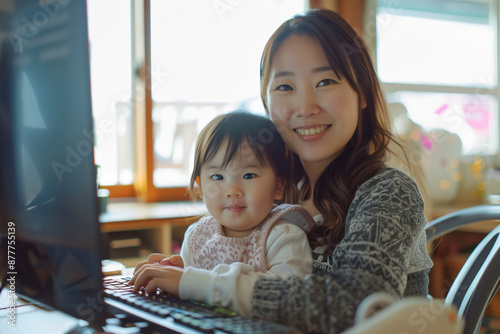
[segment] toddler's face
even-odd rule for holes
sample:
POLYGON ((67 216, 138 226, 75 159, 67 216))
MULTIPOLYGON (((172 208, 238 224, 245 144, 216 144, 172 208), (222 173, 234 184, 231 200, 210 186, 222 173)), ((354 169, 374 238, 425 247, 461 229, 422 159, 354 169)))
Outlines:
POLYGON ((244 142, 240 146, 236 155, 229 165, 222 167, 225 150, 221 149, 210 163, 202 167, 200 175, 201 190, 208 210, 212 216, 222 224, 225 235, 231 237, 243 237, 251 233, 252 229, 264 220, 271 210, 275 199, 281 199, 283 195, 283 186, 277 179, 274 170, 268 165, 262 165, 257 158, 248 144, 244 142))

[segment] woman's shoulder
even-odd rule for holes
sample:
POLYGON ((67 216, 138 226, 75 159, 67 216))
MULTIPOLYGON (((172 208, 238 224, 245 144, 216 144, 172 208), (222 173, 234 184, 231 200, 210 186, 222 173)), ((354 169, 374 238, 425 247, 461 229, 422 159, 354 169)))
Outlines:
POLYGON ((413 182, 413 179, 407 174, 403 171, 399 169, 392 167, 386 167, 381 169, 378 173, 373 176, 370 180, 374 180, 378 179, 382 180, 389 179, 397 178, 408 181, 413 182))
POLYGON ((395 168, 384 168, 375 175, 360 186, 357 191, 348 211, 348 216, 346 219, 346 226, 355 226, 358 224, 365 226, 366 222, 370 221, 370 217, 383 217, 387 223, 389 220, 391 228, 398 230, 404 229, 416 238, 421 232, 426 222, 424 211, 424 203, 423 198, 415 181, 408 175, 404 172, 395 168))
POLYGON ((391 201, 394 203, 403 203, 414 205, 418 203, 418 206, 423 205, 423 201, 422 196, 416 182, 407 174, 401 170, 391 167, 386 167, 381 170, 371 178, 364 182, 357 190, 353 204, 360 201, 365 203, 368 199, 371 202, 391 201))
POLYGON ((385 188, 390 187, 395 187, 399 188, 404 187, 410 187, 418 191, 418 187, 415 181, 407 174, 403 171, 399 169, 391 167, 385 167, 376 174, 371 178, 364 182, 359 188, 360 189, 373 190, 374 188, 381 187, 385 188))

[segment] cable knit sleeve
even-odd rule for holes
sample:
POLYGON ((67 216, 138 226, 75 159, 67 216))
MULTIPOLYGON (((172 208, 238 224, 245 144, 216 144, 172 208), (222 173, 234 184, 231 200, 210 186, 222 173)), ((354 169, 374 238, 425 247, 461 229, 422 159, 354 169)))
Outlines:
POLYGON ((423 231, 426 221, 424 214, 423 201, 415 182, 401 171, 387 167, 359 187, 354 199, 348 211, 344 237, 327 260, 332 266, 332 272, 321 272, 317 270, 302 281, 294 277, 284 279, 260 278, 254 286, 252 316, 264 318, 292 325, 308 333, 337 333, 353 325, 356 308, 363 299, 374 292, 384 291, 399 297, 403 296, 409 271, 410 254, 416 249, 421 251, 421 247, 415 247, 423 231))

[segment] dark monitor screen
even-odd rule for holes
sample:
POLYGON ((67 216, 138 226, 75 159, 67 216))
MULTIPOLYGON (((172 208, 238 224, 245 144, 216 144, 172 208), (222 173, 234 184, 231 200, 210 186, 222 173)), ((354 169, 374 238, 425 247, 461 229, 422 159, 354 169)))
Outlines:
POLYGON ((86 2, 81 0, 18 0, 1 2, 0 11, 0 35, 2 39, 0 58, 0 220, 2 228, 3 276, 8 278, 15 277, 15 290, 18 294, 92 323, 101 321, 102 280, 93 142, 86 2))

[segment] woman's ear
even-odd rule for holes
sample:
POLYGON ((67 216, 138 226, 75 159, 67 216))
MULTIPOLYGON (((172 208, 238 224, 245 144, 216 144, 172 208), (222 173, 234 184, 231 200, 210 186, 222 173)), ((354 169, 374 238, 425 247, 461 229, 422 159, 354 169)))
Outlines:
POLYGON ((285 189, 284 182, 279 178, 277 178, 275 195, 274 199, 276 200, 280 200, 283 199, 284 195, 284 187, 285 189))
POLYGON ((360 96, 359 95, 359 99, 360 109, 362 110, 366 108, 367 106, 366 97, 365 99, 365 94, 364 94, 360 96))

